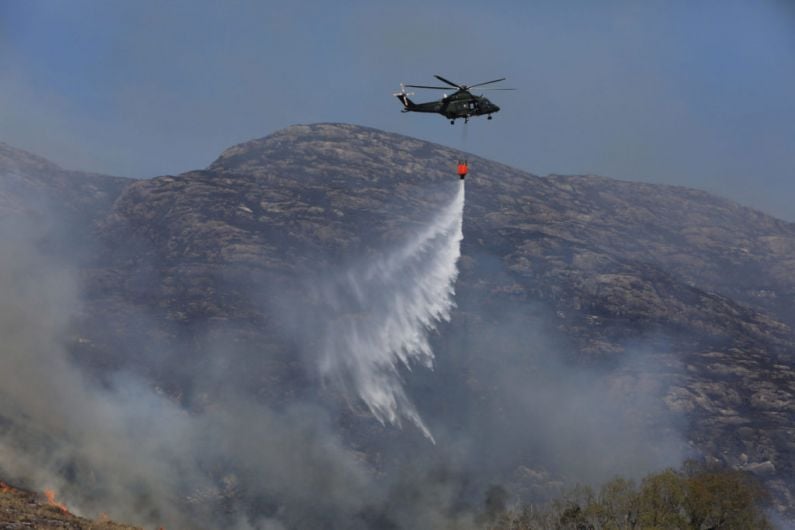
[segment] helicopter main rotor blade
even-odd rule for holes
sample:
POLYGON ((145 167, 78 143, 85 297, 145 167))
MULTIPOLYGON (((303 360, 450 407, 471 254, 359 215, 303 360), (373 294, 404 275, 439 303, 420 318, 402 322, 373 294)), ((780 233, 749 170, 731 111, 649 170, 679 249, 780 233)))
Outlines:
POLYGON ((457 84, 442 77, 438 75, 434 75, 434 78, 435 77, 441 81, 453 87, 455 87, 461 90, 466 90, 467 88, 466 86, 457 84))
POLYGON ((450 90, 450 87, 427 86, 421 85, 415 85, 407 84, 404 86, 409 87, 416 88, 431 89, 450 90))
POLYGON ((484 89, 479 90, 482 91, 493 91, 497 90, 504 91, 509 91, 518 90, 515 88, 486 88, 484 89))
POLYGON ((502 78, 494 80, 480 83, 473 85, 471 85, 467 88, 472 88, 481 86, 494 83, 505 80, 507 78, 502 78))

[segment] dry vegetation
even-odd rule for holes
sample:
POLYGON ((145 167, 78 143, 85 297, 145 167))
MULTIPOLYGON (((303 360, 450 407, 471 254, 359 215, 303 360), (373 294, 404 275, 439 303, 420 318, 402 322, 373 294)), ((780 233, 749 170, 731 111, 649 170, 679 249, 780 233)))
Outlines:
POLYGON ((32 492, 12 487, 0 482, 0 529, 4 530, 19 529, 48 529, 52 528, 82 530, 141 530, 136 527, 116 523, 109 520, 107 516, 101 515, 93 520, 77 516, 68 512, 55 499, 49 500, 47 495, 32 492))

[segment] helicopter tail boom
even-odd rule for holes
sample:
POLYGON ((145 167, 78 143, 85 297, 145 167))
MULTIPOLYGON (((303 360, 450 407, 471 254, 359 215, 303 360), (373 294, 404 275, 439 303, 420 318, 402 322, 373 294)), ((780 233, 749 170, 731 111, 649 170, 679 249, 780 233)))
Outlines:
POLYGON ((401 92, 394 95, 400 100, 404 107, 404 112, 412 110, 416 107, 415 103, 411 101, 406 93, 401 92))

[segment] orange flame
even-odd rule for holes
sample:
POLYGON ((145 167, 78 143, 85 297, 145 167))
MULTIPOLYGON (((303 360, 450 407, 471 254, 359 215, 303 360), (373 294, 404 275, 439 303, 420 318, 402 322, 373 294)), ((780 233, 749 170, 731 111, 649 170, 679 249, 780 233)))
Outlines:
POLYGON ((5 493, 11 492, 14 489, 8 485, 4 482, 0 481, 0 492, 5 493))
POLYGON ((63 503, 56 501, 56 495, 54 490, 48 489, 43 492, 47 500, 48 504, 57 508, 63 512, 63 513, 68 514, 69 512, 65 505, 63 503))

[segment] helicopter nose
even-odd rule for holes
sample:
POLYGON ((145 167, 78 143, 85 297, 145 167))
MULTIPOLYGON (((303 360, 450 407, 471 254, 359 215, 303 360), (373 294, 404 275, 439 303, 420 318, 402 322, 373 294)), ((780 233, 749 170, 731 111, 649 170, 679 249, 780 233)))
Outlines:
POLYGON ((500 107, 496 105, 493 105, 493 112, 498 112, 500 109, 500 107))

